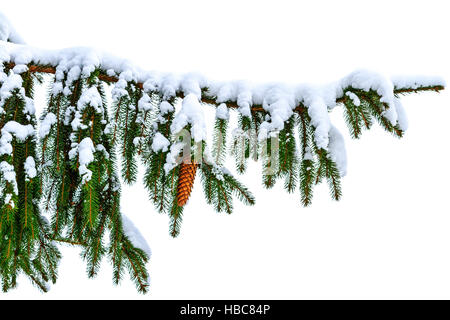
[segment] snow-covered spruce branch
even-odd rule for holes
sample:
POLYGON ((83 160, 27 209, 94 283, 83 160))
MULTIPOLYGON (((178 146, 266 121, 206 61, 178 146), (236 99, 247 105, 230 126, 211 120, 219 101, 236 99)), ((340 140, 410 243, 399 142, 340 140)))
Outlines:
POLYGON ((328 85, 253 84, 245 81, 217 82, 196 74, 182 75, 145 71, 125 60, 87 48, 79 48, 50 51, 27 46, 0 14, 0 238, 0 268, 4 291, 15 287, 18 273, 23 271, 41 290, 46 290, 46 282, 56 280, 59 253, 54 243, 59 242, 81 246, 90 278, 96 275, 102 258, 107 255, 113 266, 115 284, 120 281, 126 268, 141 293, 148 290, 148 274, 145 266, 150 252, 138 230, 120 212, 120 184, 117 156, 120 163, 122 180, 130 184, 135 182, 139 161, 145 167, 144 184, 157 210, 170 216, 170 234, 175 237, 179 234, 184 209, 199 171, 206 200, 219 212, 232 213, 234 197, 248 205, 253 205, 255 200, 250 191, 223 166, 227 151, 231 150, 239 173, 245 172, 248 158, 259 160, 263 163, 262 182, 269 189, 280 179, 289 193, 298 190, 303 206, 311 204, 314 186, 322 181, 327 181, 332 199, 339 200, 342 195, 340 181, 347 171, 344 138, 331 121, 328 113, 341 104, 351 136, 356 139, 376 122, 395 137, 402 137, 408 125, 404 109, 399 100, 400 95, 425 91, 441 91, 445 84, 440 78, 422 77, 401 77, 389 79, 377 73, 358 71, 328 85), (33 100, 33 87, 42 83, 42 74, 52 74, 47 105, 39 122, 36 118, 33 100), (216 115, 211 153, 207 141, 204 103, 216 107, 216 115), (238 117, 238 127, 229 129, 230 110, 235 110, 238 117), (52 221, 48 222, 41 215, 41 208, 49 212, 52 221), (112 106, 108 106, 106 97, 111 90, 112 106), (109 235, 109 244, 104 243, 105 235, 109 235))
MULTIPOLYGON (((392 92, 397 95, 404 95, 410 93, 416 93, 428 91, 438 92, 444 90, 444 82, 439 78, 427 78, 424 83, 413 80, 417 78, 412 77, 403 79, 399 78, 395 79, 398 81, 392 92), (407 81, 404 83, 401 81, 407 81)), ((202 103, 214 105, 219 105, 223 103, 227 108, 238 109, 240 108, 237 102, 237 97, 230 97, 230 100, 223 101, 223 97, 218 101, 218 97, 213 95, 211 91, 208 87, 201 88, 203 94, 201 98, 202 103)), ((56 67, 45 65, 39 65, 29 64, 29 72, 34 73, 39 73, 56 74, 56 67)), ((111 74, 112 69, 102 70, 98 78, 106 83, 113 84, 119 81, 119 77, 108 75, 108 70, 111 74)), ((252 104, 251 111, 265 111, 264 107, 260 104, 252 104)), ((296 112, 303 112, 308 109, 300 102, 299 105, 293 110, 296 112)), ((347 97, 341 96, 336 98, 336 104, 343 103, 347 97)), ((184 90, 178 90, 175 95, 180 98, 184 98, 184 90)), ((12 69, 16 66, 14 62, 6 64, 6 68, 12 69)), ((136 85, 138 88, 143 89, 145 85, 141 82, 137 82, 136 85)))

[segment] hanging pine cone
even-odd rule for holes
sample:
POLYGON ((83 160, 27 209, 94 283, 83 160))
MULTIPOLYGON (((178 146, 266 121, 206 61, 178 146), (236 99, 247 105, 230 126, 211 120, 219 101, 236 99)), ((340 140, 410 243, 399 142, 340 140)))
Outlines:
POLYGON ((199 164, 193 163, 181 163, 180 165, 178 185, 177 188, 177 201, 179 206, 184 206, 187 202, 190 196, 194 182, 198 165, 199 164))

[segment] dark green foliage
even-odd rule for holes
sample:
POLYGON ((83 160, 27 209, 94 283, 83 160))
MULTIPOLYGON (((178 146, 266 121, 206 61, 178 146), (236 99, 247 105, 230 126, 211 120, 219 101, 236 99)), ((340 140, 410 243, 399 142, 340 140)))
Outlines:
POLYGON ((324 177, 327 180, 330 192, 330 196, 336 201, 340 200, 342 194, 340 182, 341 176, 340 178, 340 173, 334 161, 330 157, 329 153, 322 149, 318 151, 318 162, 316 174, 317 180, 316 180, 318 184, 324 177))
POLYGON ((224 212, 231 214, 233 210, 233 194, 246 205, 254 205, 255 201, 253 195, 249 192, 247 188, 234 178, 226 169, 209 164, 204 160, 201 166, 201 178, 204 192, 207 203, 214 205, 216 212, 224 212))
POLYGON ((183 211, 184 207, 179 206, 177 201, 176 198, 176 193, 172 193, 171 196, 172 200, 170 208, 170 215, 169 231, 171 236, 175 238, 176 237, 180 234, 181 225, 183 216, 183 211))
MULTIPOLYGON (((148 93, 144 93, 142 89, 137 86, 135 82, 128 82, 125 88, 115 98, 113 104, 113 117, 112 121, 113 127, 113 142, 117 143, 119 152, 121 156, 121 163, 122 179, 128 184, 133 184, 136 180, 138 166, 137 157, 143 153, 145 137, 151 136, 152 128, 151 124, 152 116, 151 111, 140 107, 140 101, 145 94, 146 98, 148 93)), ((150 94, 152 104, 158 103, 159 97, 157 94, 150 94)))
POLYGON ((301 112, 299 115, 298 123, 299 121, 299 136, 301 155, 301 163, 299 172, 300 174, 300 185, 301 201, 304 206, 308 206, 311 204, 313 196, 313 188, 315 180, 315 160, 314 156, 312 152, 313 148, 313 130, 310 124, 310 118, 305 112, 301 112))
POLYGON ((347 94, 348 92, 355 94, 355 92, 349 90, 345 92, 344 98, 344 104, 345 108, 344 117, 348 126, 350 133, 352 137, 358 139, 364 129, 370 129, 373 123, 369 105, 365 100, 360 101, 359 105, 357 105, 351 100, 347 94))
MULTIPOLYGON (((151 138, 143 154, 143 163, 146 167, 146 171, 144 177, 144 182, 149 194, 150 199, 153 203, 158 212, 169 215, 170 219, 170 234, 173 238, 179 235, 183 214, 184 207, 179 206, 177 200, 177 189, 179 173, 179 165, 169 170, 165 168, 167 157, 170 150, 162 150, 154 153, 151 149, 151 138)), ((231 213, 233 208, 233 195, 247 205, 254 205, 254 197, 246 188, 224 169, 216 163, 209 163, 207 159, 202 159, 200 165, 200 173, 206 200, 208 204, 213 204, 217 212, 222 212, 231 213)), ((226 120, 216 119, 216 130, 214 140, 221 145, 215 144, 213 148, 213 157, 212 161, 216 161, 220 164, 223 159, 226 148, 226 135, 227 125, 226 120)), ((170 128, 174 115, 174 111, 157 115, 156 127, 156 131, 162 134, 170 141, 174 141, 175 137, 172 137, 170 128)), ((195 161, 195 150, 198 146, 203 152, 206 146, 204 142, 199 146, 191 139, 190 147, 193 152, 191 161, 195 161)), ((185 129, 189 131, 191 127, 188 125, 185 129)), ((170 104, 174 104, 173 100, 170 104)))
MULTIPOLYGON (((57 269, 60 257, 60 253, 48 238, 49 232, 48 222, 41 216, 39 205, 40 193, 40 176, 38 171, 34 174, 27 170, 24 165, 29 156, 34 159, 36 171, 39 165, 36 155, 36 143, 34 134, 22 140, 12 134, 11 147, 13 152, 0 155, 0 164, 3 168, 0 172, 0 270, 3 292, 17 286, 17 277, 21 272, 28 277, 36 287, 45 292, 48 290, 47 282, 55 283, 57 279, 57 269), (9 167, 14 173, 13 178, 4 170, 9 167)), ((10 122, 15 122, 23 126, 29 125, 36 129, 36 121, 34 113, 30 112, 26 105, 28 99, 32 99, 34 79, 30 73, 26 72, 21 75, 23 92, 16 88, 11 92, 11 96, 6 100, 3 106, 4 112, 0 116, 0 129, 10 122)))
POLYGON ((390 121, 384 116, 384 111, 390 107, 385 103, 380 101, 380 97, 377 92, 371 90, 367 92, 362 90, 353 89, 344 91, 346 92, 352 92, 360 99, 360 106, 355 106, 349 97, 345 96, 344 104, 346 108, 345 118, 351 134, 355 138, 359 138, 362 131, 362 129, 370 129, 374 119, 388 132, 399 138, 403 137, 404 132, 400 129, 398 125, 392 125, 390 121))
POLYGON ((48 105, 43 115, 43 119, 49 112, 55 113, 57 121, 52 127, 48 136, 41 140, 42 160, 49 164, 43 167, 42 187, 44 191, 44 207, 52 212, 52 240, 83 247, 81 255, 87 264, 87 273, 89 277, 95 277, 103 257, 107 255, 114 267, 114 282, 118 284, 127 268, 140 293, 148 290, 148 273, 145 266, 148 256, 132 244, 123 232, 120 211, 120 183, 117 176, 114 141, 115 131, 111 130, 103 85, 97 78, 98 69, 88 78, 75 81, 71 89, 71 94, 66 97, 62 93, 50 96, 48 105), (86 138, 90 139, 95 147, 94 158, 87 166, 91 174, 89 178, 79 173, 80 163, 75 147, 86 138), (79 103, 82 93, 91 88, 96 88, 102 100, 102 106, 79 103), (103 239, 109 232, 110 238, 109 246, 103 239), (74 128, 73 123, 78 118, 81 124, 74 128))
MULTIPOLYGON (((167 171, 165 167, 167 156, 170 150, 162 150, 158 152, 154 152, 151 148, 152 142, 152 138, 147 142, 145 143, 145 147, 143 153, 143 163, 146 169, 144 176, 144 183, 150 198, 158 212, 169 215, 170 219, 169 227, 171 236, 175 237, 179 235, 182 220, 183 208, 178 205, 177 200, 177 192, 178 176, 179 166, 167 171)), ((174 115, 174 110, 166 113, 161 113, 158 106, 156 119, 157 132, 161 133, 168 141, 172 140, 170 128, 174 115)), ((176 102, 172 99, 169 103, 173 105, 176 102)))
POLYGON ((283 178, 284 176, 284 186, 286 190, 290 193, 294 192, 296 188, 298 180, 299 159, 298 158, 297 146, 295 138, 295 133, 294 131, 298 116, 294 115, 286 122, 283 130, 281 130, 278 136, 279 144, 279 153, 278 158, 279 164, 278 177, 283 178))
POLYGON ((313 190, 315 175, 315 169, 313 160, 308 159, 306 160, 302 160, 299 172, 300 172, 300 183, 301 201, 304 206, 308 206, 311 204, 313 196, 313 190))
POLYGON ((127 95, 120 98, 115 104, 114 110, 116 115, 115 127, 114 130, 118 130, 118 146, 122 161, 122 175, 123 181, 129 184, 136 182, 137 168, 137 160, 136 162, 137 147, 134 143, 134 139, 140 134, 140 127, 136 120, 138 116, 138 102, 142 94, 142 92, 134 85, 130 83, 127 87, 127 95))
MULTIPOLYGON (((120 194, 119 181, 117 175, 110 175, 108 183, 108 187, 102 200, 104 207, 103 211, 106 216, 105 222, 109 229, 110 239, 109 247, 98 253, 103 254, 107 252, 109 259, 113 266, 113 279, 115 284, 119 284, 124 274, 124 268, 128 269, 129 276, 134 282, 139 292, 144 293, 148 292, 149 280, 149 275, 145 266, 149 258, 145 252, 134 246, 123 231, 122 225, 122 221, 120 213, 120 194)), ((97 232, 105 232, 103 228, 97 232)))
MULTIPOLYGON (((176 170, 166 173, 164 166, 166 162, 166 158, 169 150, 162 150, 158 152, 154 152, 151 148, 153 137, 151 137, 144 145, 142 161, 146 169, 144 176, 144 184, 149 193, 149 198, 154 204, 156 209, 161 213, 169 214, 172 202, 173 202, 173 193, 176 192, 177 174, 176 170)), ((170 126, 173 120, 174 112, 169 112, 163 115, 158 111, 157 115, 161 118, 155 122, 157 122, 157 131, 161 133, 167 140, 171 139, 170 126)))

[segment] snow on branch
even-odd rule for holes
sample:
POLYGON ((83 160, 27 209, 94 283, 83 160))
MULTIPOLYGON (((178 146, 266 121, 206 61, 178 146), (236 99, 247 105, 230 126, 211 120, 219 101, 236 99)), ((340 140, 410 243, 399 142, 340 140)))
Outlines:
POLYGON ((19 44, 24 44, 25 42, 6 17, 0 12, 0 40, 3 41, 8 41, 19 44))
MULTIPOLYGON (((147 91, 158 91, 164 94, 165 100, 175 96, 182 97, 191 93, 201 97, 202 102, 216 104, 225 103, 230 108, 241 109, 246 116, 250 115, 245 110, 250 106, 255 112, 263 109, 264 100, 273 99, 274 90, 284 92, 278 95, 278 100, 285 99, 297 102, 296 108, 301 107, 301 102, 310 96, 301 94, 311 85, 303 84, 295 86, 289 86, 282 84, 256 84, 244 81, 218 82, 209 80, 199 74, 192 74, 182 75, 143 70, 125 59, 121 59, 107 53, 88 48, 74 48, 58 50, 45 50, 23 45, 0 42, 0 61, 6 62, 9 69, 13 69, 17 65, 28 65, 30 72, 52 73, 61 79, 63 72, 70 72, 77 75, 81 72, 82 77, 86 77, 96 69, 101 69, 99 79, 106 82, 113 83, 123 80, 129 82, 133 81, 138 87, 147 91)), ((316 94, 322 96, 331 106, 344 100, 343 89, 348 87, 366 90, 375 89, 387 102, 391 102, 392 95, 420 91, 439 91, 444 89, 445 82, 441 77, 407 76, 395 77, 388 79, 376 73, 365 71, 357 71, 338 81, 325 86, 317 87, 316 94)))
MULTIPOLYGON (((387 125, 394 126, 406 123, 403 110, 397 100, 396 95, 419 91, 442 90, 445 84, 441 78, 433 77, 395 77, 391 79, 377 73, 362 70, 354 72, 340 80, 321 86, 302 84, 290 86, 283 84, 256 84, 243 81, 221 82, 211 81, 198 74, 183 75, 145 71, 134 65, 130 61, 118 58, 106 53, 87 48, 76 48, 50 51, 1 41, 0 46, 0 59, 7 68, 18 72, 29 71, 55 74, 56 82, 53 90, 69 93, 71 84, 78 78, 88 78, 95 69, 100 71, 98 79, 115 85, 112 93, 119 98, 127 93, 125 89, 129 83, 133 84, 146 93, 157 92, 166 100, 176 97, 184 98, 183 107, 173 123, 173 131, 180 130, 189 123, 196 132, 197 140, 203 140, 206 136, 203 117, 202 112, 195 104, 198 99, 205 103, 224 106, 237 109, 242 116, 251 118, 253 112, 264 112, 267 118, 261 123, 258 138, 264 140, 284 128, 285 122, 289 120, 293 113, 307 112, 315 131, 315 142, 318 148, 327 150, 330 138, 337 129, 333 128, 327 112, 350 97, 357 104, 357 92, 373 92, 377 95, 382 106, 380 113, 387 125), (185 113, 189 106, 195 116, 185 113), (62 85, 62 81, 65 77, 65 89, 62 85)), ((141 106, 145 96, 139 101, 141 106)))

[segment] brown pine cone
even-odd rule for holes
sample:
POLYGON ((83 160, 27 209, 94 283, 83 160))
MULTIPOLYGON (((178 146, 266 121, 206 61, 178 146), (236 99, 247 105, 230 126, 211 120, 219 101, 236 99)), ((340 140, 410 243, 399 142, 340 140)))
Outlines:
POLYGON ((177 190, 177 201, 179 206, 184 206, 187 202, 190 196, 194 182, 198 165, 199 164, 193 163, 181 163, 180 166, 178 183, 177 190))

